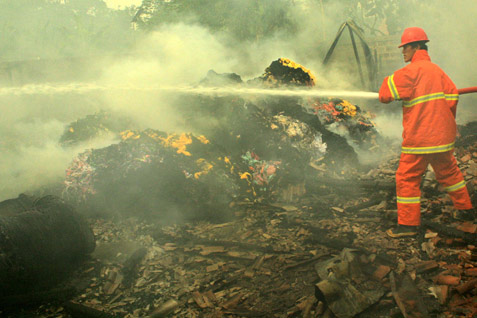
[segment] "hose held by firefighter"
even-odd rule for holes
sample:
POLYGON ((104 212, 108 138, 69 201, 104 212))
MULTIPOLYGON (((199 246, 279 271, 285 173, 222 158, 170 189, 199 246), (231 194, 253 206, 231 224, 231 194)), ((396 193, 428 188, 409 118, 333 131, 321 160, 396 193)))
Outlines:
POLYGON ((455 209, 453 217, 459 220, 474 221, 475 215, 464 179, 453 153, 455 139, 457 131, 456 118, 456 111, 459 95, 457 88, 447 74, 437 65, 431 62, 427 46, 428 38, 424 30, 418 27, 411 27, 404 30, 399 46, 402 50, 404 61, 409 64, 384 79, 379 92, 379 98, 382 103, 401 100, 403 112, 403 137, 400 161, 396 174, 396 181, 398 220, 398 226, 385 232, 392 237, 416 236, 420 222, 420 204, 421 192, 420 187, 421 179, 429 164, 433 167, 437 180, 449 194, 455 209))

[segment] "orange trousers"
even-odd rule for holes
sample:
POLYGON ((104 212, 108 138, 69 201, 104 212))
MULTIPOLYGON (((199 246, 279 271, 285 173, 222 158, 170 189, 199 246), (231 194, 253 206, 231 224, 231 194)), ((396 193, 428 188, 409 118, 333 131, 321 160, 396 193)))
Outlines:
POLYGON ((398 210, 398 224, 415 226, 420 225, 420 198, 421 194, 420 187, 422 177, 427 168, 428 164, 431 164, 436 176, 437 181, 441 184, 451 197, 455 208, 460 210, 473 209, 463 176, 458 166, 452 150, 447 152, 431 154, 401 154, 399 166, 396 173, 397 206, 398 210))

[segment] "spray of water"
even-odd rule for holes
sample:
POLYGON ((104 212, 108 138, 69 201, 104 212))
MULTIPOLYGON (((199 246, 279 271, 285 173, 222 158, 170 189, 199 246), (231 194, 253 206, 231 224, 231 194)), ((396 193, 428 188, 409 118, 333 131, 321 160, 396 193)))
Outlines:
POLYGON ((70 83, 66 84, 31 84, 18 87, 6 87, 0 88, 0 96, 13 95, 57 94, 72 93, 82 94, 97 91, 113 91, 118 90, 125 91, 150 91, 188 94, 209 95, 263 95, 280 96, 325 97, 335 96, 338 97, 352 97, 368 99, 377 99, 379 93, 362 91, 332 90, 302 89, 271 89, 247 87, 213 87, 191 86, 133 86, 129 85, 119 86, 108 86, 91 83, 70 83))

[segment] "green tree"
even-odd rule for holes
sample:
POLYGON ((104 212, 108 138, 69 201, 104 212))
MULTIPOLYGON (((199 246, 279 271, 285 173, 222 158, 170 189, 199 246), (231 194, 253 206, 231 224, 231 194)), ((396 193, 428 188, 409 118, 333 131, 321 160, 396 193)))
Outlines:
MULTIPOLYGON (((213 1, 207 0, 173 0, 169 2, 165 2, 161 0, 145 0, 142 7, 151 10, 147 14, 148 19, 137 19, 139 26, 148 30, 154 29, 165 23, 175 23, 179 22, 196 23, 206 27, 213 32, 225 32, 230 35, 235 39, 241 41, 258 39, 273 35, 278 32, 292 32, 296 27, 296 22, 290 17, 289 13, 290 9, 295 3, 291 0, 217 0, 213 1)), ((140 8, 139 15, 142 13, 140 8)))
POLYGON ((112 53, 123 50, 133 44, 134 34, 130 27, 131 16, 127 10, 110 10, 102 0, 71 0, 62 2, 58 1, 38 0, 3 0, 0 12, 0 49, 2 60, 14 60, 23 59, 68 57, 112 53))

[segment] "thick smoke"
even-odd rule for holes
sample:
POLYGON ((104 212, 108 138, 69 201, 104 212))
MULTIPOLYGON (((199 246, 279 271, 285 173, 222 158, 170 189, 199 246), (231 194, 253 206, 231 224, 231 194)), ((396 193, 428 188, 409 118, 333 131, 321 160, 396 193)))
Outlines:
POLYGON ((227 48, 205 29, 196 25, 181 24, 165 25, 138 43, 130 58, 122 59, 114 62, 104 72, 100 80, 100 84, 114 87, 131 86, 132 90, 112 90, 105 94, 105 103, 113 110, 126 114, 145 127, 159 129, 165 131, 174 131, 178 129, 177 125, 181 125, 181 117, 174 109, 175 95, 148 89, 155 87, 164 87, 187 86, 198 83, 212 67, 218 72, 229 72, 229 66, 233 61, 233 56, 227 55, 227 48))
POLYGON ((103 140, 94 141, 80 148, 66 149, 59 146, 58 141, 64 130, 65 122, 74 120, 74 116, 83 116, 83 112, 94 112, 98 109, 83 99, 74 100, 74 98, 55 100, 57 99, 39 96, 30 98, 10 98, 2 97, 2 116, 0 116, 0 135, 2 136, 0 144, 0 199, 5 199, 15 197, 22 192, 40 189, 45 186, 57 183, 64 179, 66 168, 74 156, 85 147, 100 147, 108 145, 110 142, 103 140))
MULTIPOLYGON (((475 53, 477 50, 477 42, 475 39, 475 30, 477 30, 477 19, 474 18, 477 13, 477 2, 470 0, 460 0, 452 2, 441 0, 436 1, 426 1, 419 8, 420 17, 418 25, 425 29, 430 39, 429 46, 429 52, 433 61, 439 65, 451 78, 458 88, 462 88, 477 85, 476 78, 471 66, 475 64, 475 53)), ((477 102, 477 98, 476 94, 467 95, 461 96, 458 108, 457 122, 463 124, 469 121, 477 121, 477 112, 475 112, 475 105, 477 102)))
MULTIPOLYGON (((99 0, 90 7, 69 0, 69 6, 49 3, 38 10, 33 1, 19 1, 7 1, 2 9, 4 25, 0 42, 3 54, 3 72, 0 76, 2 86, 24 85, 35 79, 39 83, 45 74, 35 71, 28 72, 21 61, 36 61, 52 60, 45 81, 86 81, 109 87, 121 86, 134 88, 82 94, 11 96, 0 95, 1 108, 0 125, 1 199, 11 198, 24 191, 33 190, 62 178, 71 159, 84 148, 65 150, 56 145, 66 124, 103 109, 127 114, 142 126, 168 131, 187 130, 187 124, 175 110, 176 96, 142 89, 153 86, 195 85, 211 68, 218 72, 236 72, 245 80, 261 75, 270 62, 280 57, 287 57, 307 67, 316 75, 319 87, 337 89, 358 89, 349 79, 347 61, 335 60, 328 70, 321 63, 340 25, 350 17, 372 25, 375 18, 367 18, 364 3, 382 3, 377 1, 294 1, 287 12, 288 18, 294 22, 294 31, 281 30, 255 41, 249 39, 242 41, 230 37, 226 30, 211 31, 196 19, 178 17, 178 21, 161 25, 153 31, 131 30, 132 11, 111 11, 99 0), (60 60, 73 57, 78 59, 78 72, 73 74, 62 71, 60 60), (74 11, 88 13, 71 20, 69 14, 74 11), (19 65, 14 72, 8 73, 8 67, 13 67, 11 61, 18 61, 19 65)), ((396 5, 398 14, 393 16, 393 22, 380 17, 375 26, 380 32, 387 31, 381 27, 385 21, 396 30, 411 26, 423 26, 431 40, 429 44, 431 58, 444 69, 459 87, 476 86, 475 77, 472 72, 477 46, 473 32, 477 27, 477 2, 470 0, 447 1, 443 0, 411 1, 390 1, 396 5)), ((377 127, 384 135, 399 138, 401 131, 400 104, 382 105, 371 101, 367 104, 360 102, 361 107, 378 111, 377 127)), ((474 109, 477 98, 472 95, 461 96, 458 113, 458 123, 476 120, 474 109)), ((127 3, 110 0, 107 4, 113 8, 127 3)), ((239 7, 252 0, 230 1, 239 7)), ((237 18, 217 13, 217 19, 237 18)))

